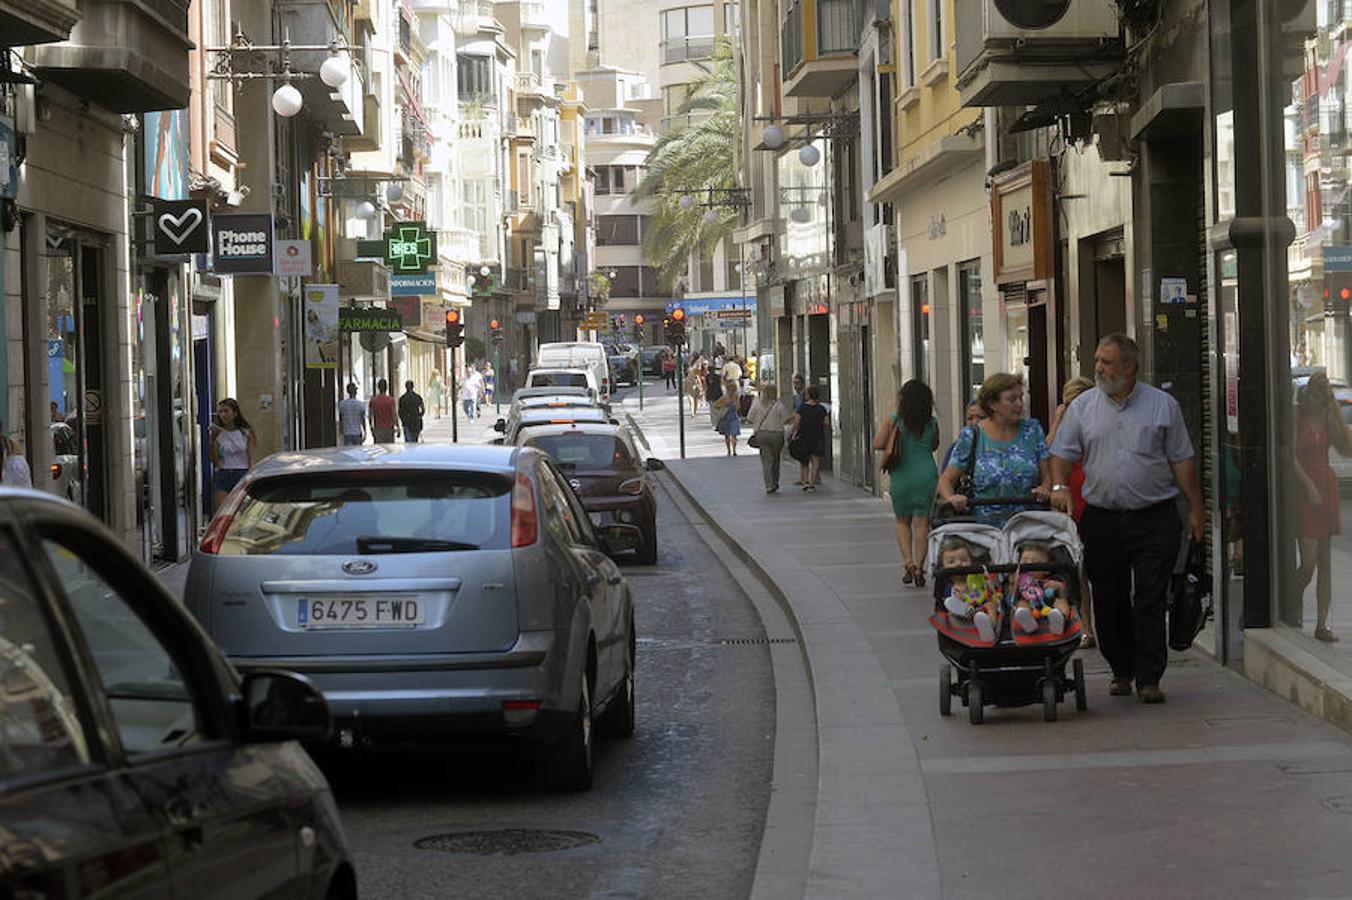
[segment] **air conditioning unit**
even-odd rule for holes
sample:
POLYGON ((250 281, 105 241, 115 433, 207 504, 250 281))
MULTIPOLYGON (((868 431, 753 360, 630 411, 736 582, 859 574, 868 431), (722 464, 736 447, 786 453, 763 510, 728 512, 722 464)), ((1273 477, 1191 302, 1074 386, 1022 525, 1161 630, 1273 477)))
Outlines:
POLYGON ((1116 70, 1123 56, 1123 29, 1114 0, 955 0, 956 21, 975 25, 957 30, 955 51, 957 74, 956 85, 965 106, 1010 106, 1039 105, 1051 101, 1063 107, 1076 100, 1088 106, 1094 86, 1116 70))

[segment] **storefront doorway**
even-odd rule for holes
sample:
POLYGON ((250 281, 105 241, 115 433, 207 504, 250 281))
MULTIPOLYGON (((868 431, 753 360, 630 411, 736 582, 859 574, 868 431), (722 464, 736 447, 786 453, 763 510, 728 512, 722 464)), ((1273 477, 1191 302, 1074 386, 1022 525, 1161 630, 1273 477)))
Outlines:
POLYGON ((63 424, 73 431, 74 460, 64 464, 73 466, 73 475, 69 483, 69 496, 103 521, 108 521, 108 485, 107 406, 102 313, 108 304, 104 270, 106 243, 103 238, 48 221, 46 245, 42 250, 46 265, 48 302, 47 317, 48 404, 52 430, 63 424))

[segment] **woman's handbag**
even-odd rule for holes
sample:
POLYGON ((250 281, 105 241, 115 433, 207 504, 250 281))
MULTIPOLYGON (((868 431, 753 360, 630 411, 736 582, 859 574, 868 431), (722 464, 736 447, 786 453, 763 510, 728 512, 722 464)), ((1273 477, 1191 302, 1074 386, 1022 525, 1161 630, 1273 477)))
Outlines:
MULTIPOLYGON (((980 426, 969 426, 962 431, 972 430, 973 434, 972 448, 967 464, 960 473, 955 483, 953 493, 972 499, 974 487, 974 473, 977 456, 979 452, 981 431, 980 426)), ((948 502, 942 499, 936 491, 931 510, 930 517, 931 521, 945 518, 951 515, 954 511, 948 502)), ((958 432, 960 440, 962 432, 958 432)))
POLYGON ((756 425, 748 439, 748 446, 753 449, 759 449, 760 445, 757 435, 757 433, 761 428, 768 417, 773 405, 771 404, 766 407, 759 424, 756 425))
POLYGON ((882 471, 890 473, 897 468, 901 460, 900 424, 894 420, 889 435, 881 464, 882 471))

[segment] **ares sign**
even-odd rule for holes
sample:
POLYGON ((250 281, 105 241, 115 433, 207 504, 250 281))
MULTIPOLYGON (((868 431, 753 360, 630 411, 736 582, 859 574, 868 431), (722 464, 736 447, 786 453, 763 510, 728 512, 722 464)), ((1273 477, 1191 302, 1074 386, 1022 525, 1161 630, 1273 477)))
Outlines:
POLYGON ((425 221, 399 223, 384 233, 385 262, 395 274, 415 274, 425 272, 429 263, 438 257, 436 234, 428 231, 425 221))

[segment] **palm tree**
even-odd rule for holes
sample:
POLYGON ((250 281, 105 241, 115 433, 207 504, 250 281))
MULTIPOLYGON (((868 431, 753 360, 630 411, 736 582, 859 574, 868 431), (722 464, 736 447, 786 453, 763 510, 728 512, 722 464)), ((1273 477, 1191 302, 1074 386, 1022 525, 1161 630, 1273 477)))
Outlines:
POLYGON ((690 195, 697 199, 708 189, 734 188, 742 154, 739 103, 740 87, 736 47, 729 41, 720 39, 708 64, 697 64, 702 71, 677 113, 692 114, 685 125, 674 127, 660 138, 645 160, 646 171, 635 192, 635 200, 654 199, 657 205, 647 219, 645 258, 657 270, 659 282, 667 291, 686 272, 691 256, 698 251, 706 253, 726 238, 739 223, 735 209, 714 206, 712 215, 697 205, 688 211, 680 208, 680 197, 690 195))

